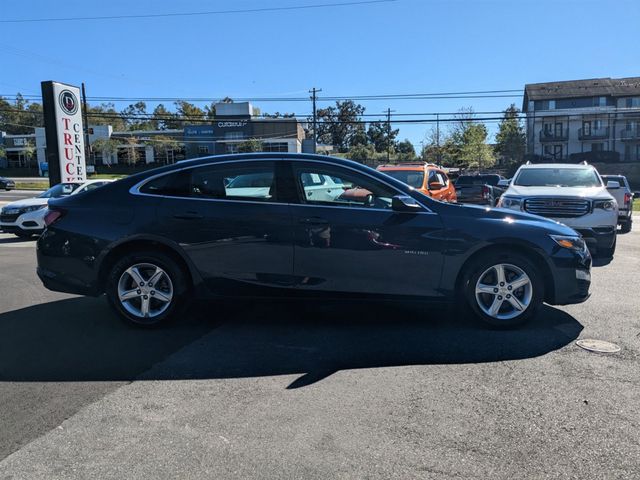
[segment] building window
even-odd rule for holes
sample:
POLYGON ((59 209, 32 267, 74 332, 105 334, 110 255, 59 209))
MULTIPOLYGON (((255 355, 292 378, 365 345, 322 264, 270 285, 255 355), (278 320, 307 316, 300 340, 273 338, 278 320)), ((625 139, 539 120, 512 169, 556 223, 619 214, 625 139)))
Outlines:
POLYGON ((205 155, 209 153, 209 146, 204 146, 200 145, 202 146, 198 146, 198 154, 201 155, 205 155))
POLYGON ((227 153, 238 153, 239 151, 238 144, 228 144, 227 143, 226 148, 227 153))
POLYGON ((225 132, 224 136, 225 140, 240 140, 244 138, 244 136, 243 132, 225 132))
POLYGON ((625 104, 626 108, 631 108, 640 107, 640 97, 630 97, 625 99, 625 104))
POLYGON ((602 96, 597 98, 597 102, 596 106, 598 106, 602 107, 606 106, 606 97, 602 96))
POLYGON ((263 151, 266 152, 288 152, 288 143, 286 142, 267 142, 263 144, 263 151))

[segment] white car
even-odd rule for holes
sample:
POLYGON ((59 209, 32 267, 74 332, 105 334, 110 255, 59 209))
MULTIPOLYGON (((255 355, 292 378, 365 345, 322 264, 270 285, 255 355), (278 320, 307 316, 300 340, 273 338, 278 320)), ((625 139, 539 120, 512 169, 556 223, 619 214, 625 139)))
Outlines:
POLYGON ((606 186, 595 168, 587 164, 528 164, 520 167, 509 184, 507 189, 498 202, 498 207, 521 211, 550 218, 566 225, 580 233, 592 252, 604 257, 612 257, 615 250, 618 215, 618 204, 606 189, 619 187, 618 182, 609 182, 606 186))
POLYGON ((44 218, 49 199, 78 194, 88 191, 113 181, 114 180, 89 180, 82 184, 72 183, 62 183, 50 188, 36 197, 28 199, 20 200, 10 203, 3 207, 0 212, 0 230, 6 233, 12 233, 20 237, 28 238, 33 235, 42 233, 45 227, 44 218))

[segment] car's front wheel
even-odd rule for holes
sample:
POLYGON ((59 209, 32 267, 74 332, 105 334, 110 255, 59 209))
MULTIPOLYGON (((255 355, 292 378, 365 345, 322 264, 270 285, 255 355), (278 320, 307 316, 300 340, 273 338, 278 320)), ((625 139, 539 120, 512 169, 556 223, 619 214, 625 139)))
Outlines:
POLYGON ((128 254, 112 267, 106 282, 106 293, 110 304, 123 320, 137 326, 151 327, 159 325, 173 318, 181 311, 188 289, 186 274, 172 258, 160 252, 138 252, 128 254))
POLYGON ((492 254, 473 263, 466 272, 464 283, 465 295, 467 302, 475 314, 483 321, 493 326, 506 328, 511 327, 524 323, 534 315, 544 299, 543 285, 538 269, 526 256, 514 252, 501 254, 492 254))

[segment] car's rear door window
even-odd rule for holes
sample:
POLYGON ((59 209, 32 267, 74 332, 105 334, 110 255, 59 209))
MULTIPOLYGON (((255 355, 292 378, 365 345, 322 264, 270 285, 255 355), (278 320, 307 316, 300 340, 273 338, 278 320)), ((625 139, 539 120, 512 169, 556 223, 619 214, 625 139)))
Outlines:
POLYGON ((268 202, 277 200, 276 189, 276 179, 274 162, 266 162, 236 163, 230 163, 200 167, 192 169, 190 184, 190 196, 195 198, 262 201, 268 202))
POLYGON ((398 193, 392 188, 365 175, 351 170, 320 163, 311 163, 307 164, 294 164, 293 168, 295 179, 297 184, 301 202, 305 204, 342 207, 355 207, 391 209, 392 197, 398 193), (323 190, 308 184, 307 178, 329 178, 333 181, 323 190))

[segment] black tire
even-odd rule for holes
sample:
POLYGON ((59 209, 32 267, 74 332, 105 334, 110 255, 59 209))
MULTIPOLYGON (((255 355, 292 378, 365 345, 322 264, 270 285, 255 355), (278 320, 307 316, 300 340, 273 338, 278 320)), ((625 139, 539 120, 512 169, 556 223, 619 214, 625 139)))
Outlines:
POLYGON ((598 248, 596 252, 597 256, 597 257, 602 258, 608 259, 609 258, 613 258, 614 255, 616 250, 617 242, 617 234, 614 238, 614 241, 612 247, 608 248, 598 248))
MULTIPOLYGON (((486 324, 496 328, 512 328, 524 324, 534 316, 544 300, 544 285, 541 274, 536 266, 528 257, 516 252, 505 251, 492 253, 480 256, 469 265, 464 273, 462 285, 464 297, 468 306, 475 315, 486 324), (482 275, 484 277, 491 268, 501 264, 513 266, 527 274, 531 286, 529 292, 530 297, 528 305, 523 311, 512 318, 497 318, 486 313, 479 304, 476 294, 476 285, 482 275)), ((519 301, 525 299, 525 286, 517 289, 500 293, 515 297, 519 301)), ((512 314, 516 314, 517 310, 512 306, 511 301, 506 299, 501 302, 506 305, 500 309, 505 312, 498 315, 509 315, 508 311, 513 310, 512 314)), ((480 294, 481 300, 487 299, 487 303, 491 303, 490 299, 496 297, 501 299, 507 298, 493 294, 480 294)), ((514 274, 513 270, 508 267, 507 275, 514 274)), ((496 288, 503 289, 497 283, 496 288)), ((508 281, 504 287, 508 289, 508 281)), ((509 278, 515 280, 515 276, 509 278)))
MULTIPOLYGON (((169 256, 161 252, 152 251, 131 252, 114 264, 108 275, 105 290, 110 305, 125 323, 139 327, 153 328, 175 319, 183 310, 190 290, 187 273, 169 256), (158 267, 165 273, 169 281, 162 277, 165 287, 170 286, 172 290, 171 300, 167 302, 160 302, 155 294, 162 293, 163 285, 155 286, 158 290, 142 291, 138 292, 149 294, 143 298, 148 299, 150 305, 159 305, 157 311, 161 310, 160 304, 169 304, 166 308, 155 316, 143 317, 135 314, 130 310, 135 310, 135 302, 142 302, 141 298, 133 299, 127 302, 129 309, 121 302, 119 294, 119 285, 126 270, 137 265, 146 265, 158 267)), ((142 288, 149 289, 151 285, 146 285, 142 288)))
POLYGON ((621 224, 621 233, 625 234, 630 232, 632 229, 632 218, 630 217, 629 219, 621 224))

